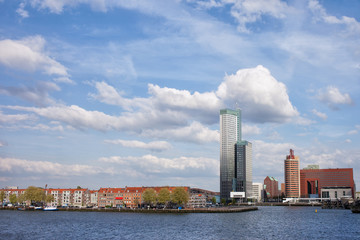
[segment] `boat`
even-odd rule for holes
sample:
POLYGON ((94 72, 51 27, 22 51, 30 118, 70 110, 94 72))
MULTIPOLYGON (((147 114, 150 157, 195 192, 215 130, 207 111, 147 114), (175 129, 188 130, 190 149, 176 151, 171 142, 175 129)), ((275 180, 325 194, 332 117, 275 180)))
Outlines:
POLYGON ((18 207, 17 210, 21 211, 25 211, 25 207, 18 207))
POLYGON ((57 211, 58 210, 56 206, 49 206, 47 207, 46 207, 42 210, 45 211, 57 211))
POLYGON ((351 207, 352 214, 353 213, 360 213, 360 200, 356 200, 351 207))
POLYGON ((43 210, 43 207, 34 207, 34 210, 43 210))

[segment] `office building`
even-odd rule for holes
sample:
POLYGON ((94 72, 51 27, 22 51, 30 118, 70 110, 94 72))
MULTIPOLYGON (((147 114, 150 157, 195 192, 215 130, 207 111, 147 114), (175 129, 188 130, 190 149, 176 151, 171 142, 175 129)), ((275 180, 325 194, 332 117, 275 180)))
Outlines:
POLYGON ((291 198, 291 197, 295 198, 299 198, 300 196, 300 173, 299 168, 300 164, 299 161, 299 157, 294 155, 294 150, 290 149, 290 155, 287 155, 285 160, 284 163, 285 186, 285 193, 286 197, 291 198))
POLYGON ((242 141, 241 130, 241 113, 240 109, 235 110, 223 109, 220 112, 220 194, 222 199, 230 200, 230 192, 244 192, 246 199, 252 195, 252 144, 247 141, 242 141))
POLYGON ((304 169, 300 170, 300 177, 301 197, 305 198, 312 197, 322 197, 321 193, 323 188, 327 188, 330 189, 330 187, 335 188, 351 188, 351 196, 354 197, 356 191, 354 182, 353 177, 353 168, 338 168, 336 169, 304 169))

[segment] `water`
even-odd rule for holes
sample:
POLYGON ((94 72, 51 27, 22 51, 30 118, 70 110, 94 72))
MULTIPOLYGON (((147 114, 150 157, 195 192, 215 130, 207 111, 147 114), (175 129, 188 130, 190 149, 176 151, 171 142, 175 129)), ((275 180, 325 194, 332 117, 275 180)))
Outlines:
POLYGON ((360 214, 354 214, 349 210, 332 210, 313 207, 259 207, 258 211, 238 213, 202 213, 180 214, 155 214, 104 212, 76 212, 10 211, 4 210, 0 211, 0 239, 173 239, 296 239, 360 239, 360 214))

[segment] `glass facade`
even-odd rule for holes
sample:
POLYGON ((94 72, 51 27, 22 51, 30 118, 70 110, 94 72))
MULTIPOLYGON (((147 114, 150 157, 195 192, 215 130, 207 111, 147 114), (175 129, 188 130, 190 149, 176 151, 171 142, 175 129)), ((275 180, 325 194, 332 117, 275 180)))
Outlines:
POLYGON ((239 192, 246 192, 246 197, 251 196, 252 182, 252 152, 251 143, 245 141, 241 141, 241 113, 240 109, 235 110, 223 109, 220 112, 220 190, 221 198, 229 200, 230 198, 230 192, 234 191, 239 192))

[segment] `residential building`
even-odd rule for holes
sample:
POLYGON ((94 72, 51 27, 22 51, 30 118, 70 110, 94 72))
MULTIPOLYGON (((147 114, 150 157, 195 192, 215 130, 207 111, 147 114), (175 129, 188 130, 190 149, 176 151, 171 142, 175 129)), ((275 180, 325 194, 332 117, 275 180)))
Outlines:
POLYGON ((299 157, 294 155, 294 150, 290 149, 290 155, 287 155, 285 160, 284 161, 284 165, 285 185, 285 193, 286 197, 291 198, 299 198, 300 196, 300 173, 299 168, 300 164, 299 161, 299 157))
POLYGON ((250 142, 242 141, 241 136, 241 109, 234 110, 226 109, 222 109, 220 112, 220 194, 222 199, 230 200, 230 192, 244 192, 246 198, 251 196, 252 192, 252 146, 250 142))
POLYGON ((96 190, 90 190, 90 206, 97 206, 98 204, 98 191, 96 190))
POLYGON ((263 185, 262 183, 253 183, 252 186, 252 198, 256 200, 254 201, 260 202, 262 201, 264 196, 263 195, 264 192, 263 185))
POLYGON ((304 169, 300 170, 300 181, 301 197, 305 198, 312 197, 321 197, 321 189, 325 187, 349 187, 353 190, 351 196, 355 198, 355 194, 356 190, 353 178, 353 168, 338 168, 336 169, 304 169))
POLYGON ((264 180, 264 198, 277 198, 279 196, 278 185, 278 181, 273 177, 267 176, 264 180))

